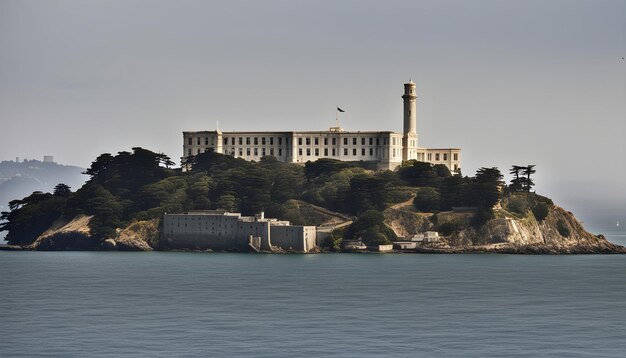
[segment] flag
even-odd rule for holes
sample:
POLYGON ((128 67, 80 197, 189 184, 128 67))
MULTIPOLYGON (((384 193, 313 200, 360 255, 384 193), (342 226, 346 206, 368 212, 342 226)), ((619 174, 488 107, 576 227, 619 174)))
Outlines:
POLYGON ((340 112, 345 112, 345 111, 338 107, 337 106, 337 110, 340 112))

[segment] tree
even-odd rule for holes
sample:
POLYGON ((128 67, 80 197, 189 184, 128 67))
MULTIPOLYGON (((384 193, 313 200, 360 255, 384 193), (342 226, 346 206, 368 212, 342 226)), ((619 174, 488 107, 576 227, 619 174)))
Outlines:
POLYGON ((63 183, 58 183, 54 188, 54 190, 53 195, 58 196, 67 196, 71 194, 71 187, 63 183))
POLYGON ((413 186, 435 186, 438 178, 436 170, 431 163, 424 162, 413 160, 408 160, 410 161, 403 162, 398 171, 399 176, 413 186))
POLYGON ((510 169, 509 173, 515 176, 514 177, 511 181, 511 184, 508 189, 512 192, 517 192, 522 191, 524 185, 523 184, 523 179, 525 178, 520 178, 520 172, 523 168, 522 166, 514 165, 510 169))
POLYGON ((384 222, 384 217, 382 213, 376 210, 369 210, 360 215, 346 231, 344 237, 347 239, 355 239, 362 238, 364 243, 369 245, 376 244, 388 244, 391 240, 395 240, 397 237, 391 228, 388 227, 384 222))
POLYGON ((429 212, 438 211, 440 207, 440 194, 436 189, 427 187, 425 188, 421 188, 417 193, 413 201, 413 205, 414 205, 416 209, 422 212, 429 212))
POLYGON ((472 222, 475 227, 480 227, 487 221, 493 217, 493 207, 499 200, 501 196, 500 188, 505 183, 501 182, 503 177, 498 168, 494 167, 489 168, 483 167, 478 169, 475 178, 475 184, 474 193, 476 202, 478 207, 478 211, 474 217, 472 222))
POLYGON ((535 165, 528 165, 522 168, 522 175, 526 176, 523 190, 530 193, 531 187, 535 185, 534 184, 533 180, 530 178, 531 174, 537 173, 536 172, 535 168, 534 170, 535 165))

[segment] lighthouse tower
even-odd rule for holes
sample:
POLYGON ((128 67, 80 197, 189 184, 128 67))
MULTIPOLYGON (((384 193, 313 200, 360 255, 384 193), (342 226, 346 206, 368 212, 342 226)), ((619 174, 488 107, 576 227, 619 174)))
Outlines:
POLYGON ((414 159, 417 159, 417 153, 418 141, 416 127, 416 84, 412 81, 404 84, 404 93, 402 97, 403 98, 404 110, 403 116, 404 120, 403 137, 402 143, 403 147, 402 156, 403 161, 414 159))

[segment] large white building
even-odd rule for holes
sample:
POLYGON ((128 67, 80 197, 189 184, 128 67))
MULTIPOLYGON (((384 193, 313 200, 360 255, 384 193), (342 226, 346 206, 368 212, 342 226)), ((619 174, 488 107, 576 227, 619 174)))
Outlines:
POLYGON ((332 127, 327 131, 223 132, 219 130, 205 131, 183 132, 183 163, 189 157, 209 150, 249 160, 259 161, 263 156, 274 156, 280 161, 294 163, 304 163, 322 158, 328 158, 346 161, 359 161, 374 162, 379 169, 395 169, 404 161, 414 159, 435 164, 444 164, 453 172, 461 171, 460 148, 431 149, 419 147, 418 140, 416 114, 416 84, 410 81, 404 84, 403 102, 404 106, 404 124, 403 133, 387 131, 374 132, 346 131, 339 127, 332 127))

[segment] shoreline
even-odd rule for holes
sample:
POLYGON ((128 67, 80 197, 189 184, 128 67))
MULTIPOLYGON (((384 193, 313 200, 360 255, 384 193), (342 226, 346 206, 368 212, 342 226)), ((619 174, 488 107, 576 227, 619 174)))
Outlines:
POLYGON ((0 251, 27 251, 50 252, 167 252, 192 253, 229 253, 252 254, 291 255, 343 254, 389 254, 393 255, 406 254, 453 255, 470 254, 482 255, 487 254, 520 255, 621 255, 626 254, 626 247, 620 246, 612 243, 607 247, 599 247, 577 246, 565 248, 560 248, 548 246, 534 246, 514 247, 492 248, 478 247, 442 248, 422 248, 407 250, 395 250, 383 252, 365 250, 359 251, 340 251, 336 252, 319 250, 315 252, 308 252, 288 251, 274 252, 262 251, 258 252, 227 250, 195 249, 175 249, 169 250, 165 249, 145 251, 141 250, 107 250, 103 249, 67 250, 39 250, 24 246, 0 244, 0 251))

